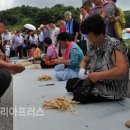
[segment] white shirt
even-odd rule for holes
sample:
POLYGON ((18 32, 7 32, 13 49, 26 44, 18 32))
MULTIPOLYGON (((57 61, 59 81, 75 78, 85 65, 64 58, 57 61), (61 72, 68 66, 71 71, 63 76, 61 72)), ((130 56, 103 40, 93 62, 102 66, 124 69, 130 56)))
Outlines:
POLYGON ((5 41, 9 41, 10 39, 9 33, 3 33, 2 36, 2 42, 5 41))
POLYGON ((33 37, 31 37, 30 43, 33 44, 37 44, 38 40, 37 36, 33 37))
POLYGON ((19 35, 21 36, 17 36, 17 41, 16 39, 17 43, 17 47, 18 46, 22 45, 23 41, 23 36, 19 35))
POLYGON ((60 29, 57 27, 55 27, 55 28, 51 30, 51 35, 52 43, 55 44, 57 36, 60 32, 60 29))
POLYGON ((10 56, 10 46, 9 45, 5 45, 5 54, 6 56, 10 56))
POLYGON ((43 42, 44 40, 44 34, 42 30, 38 36, 40 42, 43 42))
POLYGON ((12 42, 12 47, 15 49, 17 46, 17 35, 13 35, 12 42))

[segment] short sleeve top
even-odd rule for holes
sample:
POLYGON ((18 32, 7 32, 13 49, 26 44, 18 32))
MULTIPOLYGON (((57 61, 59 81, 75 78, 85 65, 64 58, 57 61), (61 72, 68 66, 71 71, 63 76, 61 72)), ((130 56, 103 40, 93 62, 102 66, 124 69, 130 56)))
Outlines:
MULTIPOLYGON (((125 48, 122 43, 118 40, 117 39, 106 36, 105 39, 105 40, 101 47, 97 49, 94 45, 90 43, 88 47, 87 54, 90 58, 91 59, 89 67, 90 68, 90 72, 98 72, 108 70, 115 66, 113 64, 112 59, 112 55, 115 51, 116 50, 122 51, 126 60, 127 64, 128 63, 128 59, 126 54, 125 53, 125 48)), ((121 77, 115 80, 109 80, 101 81, 97 82, 93 91, 94 94, 96 95, 100 94, 101 96, 113 99, 113 98, 118 99, 126 97, 126 95, 127 91, 129 74, 126 75, 121 77)), ((115 61, 116 63, 116 59, 115 57, 115 61)))

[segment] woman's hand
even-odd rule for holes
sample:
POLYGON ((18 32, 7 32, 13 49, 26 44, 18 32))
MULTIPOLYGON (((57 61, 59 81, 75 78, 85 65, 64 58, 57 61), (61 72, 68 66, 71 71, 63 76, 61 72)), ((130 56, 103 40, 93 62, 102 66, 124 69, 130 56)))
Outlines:
POLYGON ((23 65, 19 64, 14 64, 10 65, 10 66, 9 70, 11 74, 15 74, 20 73, 25 70, 25 67, 23 65))
POLYGON ((55 64, 61 64, 61 60, 60 59, 56 59, 54 60, 55 64))
POLYGON ((99 75, 98 77, 98 72, 93 72, 88 74, 88 78, 94 83, 96 83, 98 81, 99 75))
POLYGON ((110 22, 116 22, 116 17, 113 15, 109 17, 110 22))
POLYGON ((47 55, 45 54, 41 54, 41 59, 45 59, 47 55))

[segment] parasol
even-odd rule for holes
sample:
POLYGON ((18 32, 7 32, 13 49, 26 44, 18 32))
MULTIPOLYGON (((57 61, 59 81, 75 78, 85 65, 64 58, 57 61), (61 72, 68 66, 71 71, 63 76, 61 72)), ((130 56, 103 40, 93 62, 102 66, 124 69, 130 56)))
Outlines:
POLYGON ((35 31, 36 29, 36 27, 34 25, 30 24, 25 24, 24 27, 30 30, 35 31))

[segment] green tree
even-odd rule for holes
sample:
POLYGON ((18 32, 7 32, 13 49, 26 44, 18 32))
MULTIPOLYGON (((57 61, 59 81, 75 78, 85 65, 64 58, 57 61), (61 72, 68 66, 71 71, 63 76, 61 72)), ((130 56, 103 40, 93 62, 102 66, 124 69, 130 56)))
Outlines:
MULTIPOLYGON (((44 23, 47 22, 52 21, 57 22, 59 17, 62 16, 64 19, 64 13, 67 11, 71 11, 74 18, 77 18, 79 21, 79 8, 75 8, 72 6, 67 6, 67 7, 62 4, 58 4, 50 8, 46 7, 44 8, 40 8, 22 5, 21 7, 17 7, 3 11, 0 11, 0 22, 2 22, 8 26, 10 30, 11 29, 15 28, 16 29, 22 29, 24 24, 29 23, 33 24, 37 27, 39 27, 39 25, 44 23)), ((126 27, 130 27, 130 11, 125 11, 126 20, 126 22, 127 20, 126 27)))

